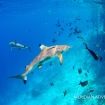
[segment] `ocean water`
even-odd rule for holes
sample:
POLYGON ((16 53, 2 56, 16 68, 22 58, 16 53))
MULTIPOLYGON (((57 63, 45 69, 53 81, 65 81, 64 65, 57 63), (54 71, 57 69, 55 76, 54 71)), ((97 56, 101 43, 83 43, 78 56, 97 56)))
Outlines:
POLYGON ((0 105, 105 105, 105 25, 104 14, 105 4, 104 0, 97 1, 93 0, 1 0, 0 3, 0 105), (9 78, 7 77, 19 75, 25 72, 26 69, 25 66, 29 65, 38 55, 41 51, 38 44, 42 44, 49 47, 59 45, 65 45, 72 46, 72 48, 64 53, 63 54, 63 63, 61 66, 58 57, 50 62, 42 65, 42 68, 35 68, 33 72, 27 75, 27 82, 25 85, 21 79, 9 78), (19 43, 25 46, 29 46, 31 50, 25 49, 13 48, 11 52, 10 42, 14 42, 19 43), (97 60, 94 59, 94 56, 100 58, 97 60), (86 49, 85 44, 87 45, 88 49, 86 49))

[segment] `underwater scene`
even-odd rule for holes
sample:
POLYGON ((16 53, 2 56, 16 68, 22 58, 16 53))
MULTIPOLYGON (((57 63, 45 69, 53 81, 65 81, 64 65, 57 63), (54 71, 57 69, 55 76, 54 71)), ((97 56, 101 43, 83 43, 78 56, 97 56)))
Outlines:
POLYGON ((105 0, 0 0, 0 63, 0 105, 105 105, 105 0))

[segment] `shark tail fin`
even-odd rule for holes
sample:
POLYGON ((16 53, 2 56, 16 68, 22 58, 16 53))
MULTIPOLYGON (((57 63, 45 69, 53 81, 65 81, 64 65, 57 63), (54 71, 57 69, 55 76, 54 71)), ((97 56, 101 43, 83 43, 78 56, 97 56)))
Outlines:
POLYGON ((22 79, 25 85, 27 81, 27 76, 19 75, 16 76, 11 76, 7 78, 9 78, 22 79))

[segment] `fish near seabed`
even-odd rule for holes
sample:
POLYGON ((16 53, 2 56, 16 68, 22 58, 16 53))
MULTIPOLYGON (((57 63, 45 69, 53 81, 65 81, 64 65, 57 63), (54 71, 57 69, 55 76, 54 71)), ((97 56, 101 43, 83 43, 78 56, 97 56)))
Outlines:
POLYGON ((29 49, 31 51, 30 47, 26 46, 16 42, 17 41, 13 42, 10 42, 9 44, 11 47, 11 52, 13 48, 18 48, 19 50, 24 49, 29 49))
POLYGON ((84 81, 82 82, 81 80, 79 84, 80 85, 83 87, 86 87, 84 86, 88 85, 88 80, 84 81))
POLYGON ((68 93, 68 91, 66 89, 64 92, 63 90, 64 98, 68 93))
POLYGON ((65 52, 71 48, 71 46, 63 45, 57 45, 48 47, 44 45, 40 44, 39 45, 39 46, 41 50, 41 51, 38 56, 36 56, 32 62, 28 65, 26 66, 26 70, 23 74, 15 76, 7 77, 10 78, 22 79, 25 85, 27 81, 27 76, 30 72, 34 72, 32 71, 37 67, 41 68, 43 64, 48 63, 46 62, 51 62, 54 58, 58 57, 60 61, 60 65, 62 65, 63 59, 62 53, 65 52))

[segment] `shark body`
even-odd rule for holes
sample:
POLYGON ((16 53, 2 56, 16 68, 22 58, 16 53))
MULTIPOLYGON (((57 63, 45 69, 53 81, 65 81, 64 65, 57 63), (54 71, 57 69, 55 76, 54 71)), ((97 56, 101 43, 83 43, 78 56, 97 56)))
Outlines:
POLYGON ((30 47, 22 45, 23 44, 17 43, 16 41, 14 42, 10 42, 9 44, 11 47, 11 52, 13 48, 18 48, 19 50, 24 49, 29 49, 30 51, 30 47))
POLYGON ((22 79, 25 85, 27 81, 27 76, 30 72, 34 72, 33 71, 36 67, 41 68, 43 64, 48 62, 52 60, 54 60, 52 59, 58 57, 60 61, 61 66, 63 61, 62 54, 62 53, 70 49, 71 47, 72 46, 63 45, 59 45, 47 47, 47 46, 40 44, 39 45, 40 47, 42 51, 41 51, 37 57, 35 57, 35 58, 30 64, 26 66, 26 70, 23 74, 15 76, 12 76, 8 78, 13 78, 22 79))

